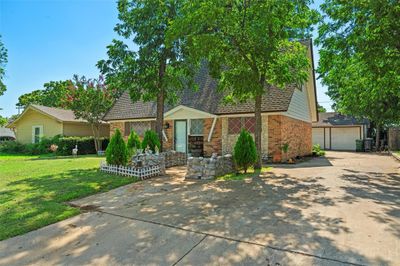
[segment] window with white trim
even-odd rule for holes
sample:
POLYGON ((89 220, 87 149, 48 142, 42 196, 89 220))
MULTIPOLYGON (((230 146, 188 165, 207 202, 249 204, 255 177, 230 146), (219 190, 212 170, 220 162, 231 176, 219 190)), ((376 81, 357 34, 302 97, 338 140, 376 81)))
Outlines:
POLYGON ((43 126, 39 125, 41 126, 32 126, 32 143, 39 143, 43 135, 43 126))

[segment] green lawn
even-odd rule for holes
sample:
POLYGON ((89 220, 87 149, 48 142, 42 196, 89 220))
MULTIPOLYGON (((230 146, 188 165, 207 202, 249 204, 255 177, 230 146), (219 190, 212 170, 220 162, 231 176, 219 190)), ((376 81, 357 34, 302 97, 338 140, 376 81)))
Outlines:
POLYGON ((100 161, 105 159, 94 156, 85 156, 76 158, 68 157, 60 157, 56 158, 49 155, 43 156, 25 156, 0 154, 0 240, 21 234, 67 218, 80 213, 79 209, 68 206, 64 202, 79 198, 99 192, 104 191, 136 181, 132 178, 110 175, 97 171, 100 161))
POLYGON ((231 180, 244 180, 244 179, 258 176, 262 173, 264 173, 269 171, 273 168, 271 167, 263 167, 259 170, 256 170, 256 171, 252 168, 248 169, 247 173, 239 172, 241 173, 235 173, 227 174, 223 176, 217 177, 217 180, 226 180, 224 181, 231 180))

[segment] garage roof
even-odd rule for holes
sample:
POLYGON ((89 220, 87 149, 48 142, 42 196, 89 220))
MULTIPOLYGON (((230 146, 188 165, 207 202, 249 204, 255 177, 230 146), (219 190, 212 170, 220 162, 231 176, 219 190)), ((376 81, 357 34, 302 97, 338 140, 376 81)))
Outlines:
POLYGON ((364 125, 368 125, 369 123, 370 122, 366 119, 359 119, 352 116, 343 115, 339 113, 335 112, 328 112, 324 113, 319 113, 319 121, 312 124, 313 127, 326 127, 345 126, 364 125))

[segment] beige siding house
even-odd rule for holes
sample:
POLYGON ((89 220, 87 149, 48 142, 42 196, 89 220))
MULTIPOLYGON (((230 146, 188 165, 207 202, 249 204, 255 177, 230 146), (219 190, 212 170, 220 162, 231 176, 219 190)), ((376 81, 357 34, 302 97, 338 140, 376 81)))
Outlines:
MULTIPOLYGON (((91 136, 93 135, 91 127, 85 120, 80 119, 76 119, 74 114, 71 110, 67 110, 37 105, 32 104, 28 106, 18 118, 10 124, 7 127, 12 129, 15 133, 17 142, 18 141, 25 144, 30 143, 35 143, 39 141, 41 137, 53 137, 57 135, 70 136, 91 136)), ((101 137, 109 137, 109 125, 105 123, 104 124, 101 129, 101 137)))
MULTIPOLYGON (((209 76, 207 66, 204 64, 195 78, 195 82, 200 86, 196 92, 191 87, 184 90, 180 96, 179 102, 174 106, 166 106, 164 115, 163 148, 167 150, 173 150, 186 152, 194 156, 209 156, 213 153, 222 154, 231 153, 242 127, 253 134, 255 128, 254 107, 254 101, 250 100, 244 103, 232 104, 223 104, 224 95, 217 91, 217 81, 209 76)), ((304 42, 308 49, 308 53, 312 66, 309 73, 308 81, 300 87, 290 86, 284 89, 272 88, 262 97, 262 149, 263 157, 272 157, 279 161, 282 156, 282 146, 287 143, 289 147, 288 157, 304 156, 311 153, 312 145, 312 122, 318 121, 316 98, 315 78, 313 72, 312 42, 304 42)), ((141 135, 148 129, 154 128, 156 116, 156 102, 132 102, 128 93, 124 93, 105 116, 104 120, 110 123, 111 134, 113 134, 116 128, 120 129, 126 138, 133 129, 141 135)))

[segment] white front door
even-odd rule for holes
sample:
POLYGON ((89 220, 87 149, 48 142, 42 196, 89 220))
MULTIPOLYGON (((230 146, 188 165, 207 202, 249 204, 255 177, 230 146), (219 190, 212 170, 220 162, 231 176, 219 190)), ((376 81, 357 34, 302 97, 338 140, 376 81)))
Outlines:
POLYGON ((187 121, 185 120, 175 120, 174 131, 175 135, 174 138, 175 146, 175 150, 179 152, 185 152, 186 154, 187 148, 187 121))

